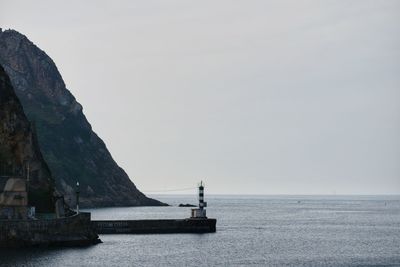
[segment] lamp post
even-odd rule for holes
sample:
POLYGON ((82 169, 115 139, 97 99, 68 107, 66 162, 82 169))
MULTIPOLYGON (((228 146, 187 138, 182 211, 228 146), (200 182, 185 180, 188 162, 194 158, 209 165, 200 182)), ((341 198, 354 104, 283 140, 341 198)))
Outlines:
POLYGON ((76 185, 76 206, 77 214, 79 214, 79 192, 80 194, 79 187, 79 182, 77 182, 76 185))
POLYGON ((26 188, 27 194, 29 194, 29 190, 30 176, 30 165, 28 161, 27 165, 27 169, 26 180, 26 188))

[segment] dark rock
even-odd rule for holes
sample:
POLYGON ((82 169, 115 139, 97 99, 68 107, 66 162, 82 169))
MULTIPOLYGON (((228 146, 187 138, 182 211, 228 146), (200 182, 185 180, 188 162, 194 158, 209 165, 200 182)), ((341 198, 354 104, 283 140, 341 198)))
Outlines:
POLYGON ((54 193, 54 180, 47 165, 44 161, 31 125, 24 113, 23 108, 15 93, 8 76, 0 64, 0 176, 5 176, 26 177, 27 173, 27 163, 29 162, 30 183, 29 184, 29 205, 35 206, 37 212, 54 212, 54 207, 53 195, 54 193))
POLYGON ((147 197, 137 189, 123 169, 118 166, 111 156, 104 143, 92 130, 91 126, 82 112, 82 107, 67 89, 61 76, 55 64, 47 54, 36 46, 23 35, 13 30, 7 30, 0 33, 0 62, 4 67, 9 76, 29 120, 35 124, 39 143, 44 157, 55 179, 57 189, 62 193, 69 204, 73 204, 76 180, 80 182, 81 199, 83 207, 159 205, 166 205, 158 201, 147 197))
POLYGON ((179 207, 198 207, 196 205, 190 204, 186 203, 188 204, 179 204, 179 207))

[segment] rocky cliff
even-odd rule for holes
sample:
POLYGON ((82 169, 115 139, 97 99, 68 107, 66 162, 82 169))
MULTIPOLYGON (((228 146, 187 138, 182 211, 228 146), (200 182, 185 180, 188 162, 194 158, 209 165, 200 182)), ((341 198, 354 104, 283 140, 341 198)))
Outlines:
POLYGON ((15 93, 8 76, 0 64, 0 176, 27 177, 28 169, 30 174, 29 193, 28 199, 29 204, 36 207, 37 212, 54 212, 54 207, 53 197, 54 189, 54 181, 47 165, 44 161, 35 137, 33 130, 15 93))
POLYGON ((83 205, 88 207, 103 206, 128 206, 151 205, 163 205, 161 202, 148 198, 138 190, 123 169, 119 167, 113 159, 102 140, 92 130, 91 126, 82 112, 82 107, 66 87, 62 78, 56 66, 49 56, 35 45, 23 35, 14 30, 0 31, 0 61, 9 75, 18 97, 30 121, 34 123, 42 153, 55 179, 57 189, 66 196, 67 203, 73 204, 76 181, 80 182, 81 197, 83 205))

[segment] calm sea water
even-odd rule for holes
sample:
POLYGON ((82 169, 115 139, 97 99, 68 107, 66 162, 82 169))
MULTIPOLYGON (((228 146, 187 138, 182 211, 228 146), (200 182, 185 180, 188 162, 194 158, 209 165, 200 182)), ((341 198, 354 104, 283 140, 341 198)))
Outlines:
MULTIPOLYGON (((102 244, 86 248, 6 250, 0 251, 0 264, 8 266, 183 266, 400 266, 400 196, 274 196, 206 196, 209 206, 207 210, 209 217, 217 218, 217 233, 205 234, 132 235, 101 235, 102 244)), ((197 203, 194 196, 156 196, 161 200, 175 206, 167 207, 110 208, 92 210, 92 219, 188 218, 190 208, 175 207, 180 203, 197 203)))

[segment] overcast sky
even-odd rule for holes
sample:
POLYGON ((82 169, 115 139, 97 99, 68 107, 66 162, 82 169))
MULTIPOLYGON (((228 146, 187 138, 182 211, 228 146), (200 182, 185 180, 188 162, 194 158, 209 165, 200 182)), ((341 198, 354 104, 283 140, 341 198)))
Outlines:
POLYGON ((184 0, 108 1, 36 1, 0 0, 0 27, 16 29, 28 37, 54 60, 67 86, 84 108, 84 112, 94 129, 107 145, 114 158, 125 170, 138 187, 145 192, 195 186, 200 179, 206 180, 206 193, 244 194, 400 194, 400 1, 305 1, 229 0, 197 1, 184 0))

